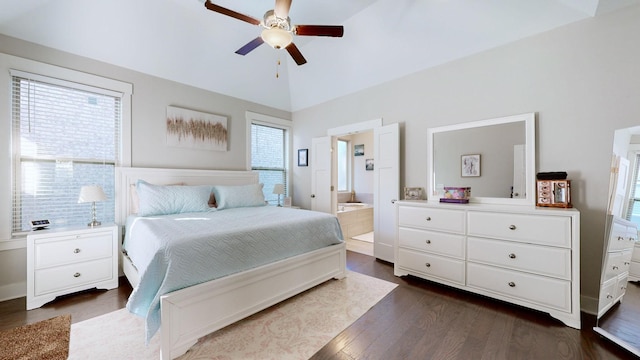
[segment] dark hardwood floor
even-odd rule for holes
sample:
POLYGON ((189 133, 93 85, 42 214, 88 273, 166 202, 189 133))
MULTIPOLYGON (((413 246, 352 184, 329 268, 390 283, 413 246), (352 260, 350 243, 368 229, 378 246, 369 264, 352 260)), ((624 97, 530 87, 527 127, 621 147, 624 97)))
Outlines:
POLYGON ((634 347, 640 350, 640 282, 628 282, 627 289, 622 302, 615 305, 599 320, 598 326, 634 347))
MULTIPOLYGON (((545 314, 411 277, 399 278, 394 276, 392 265, 361 254, 348 251, 348 269, 399 284, 395 289, 369 311, 315 354, 311 359, 630 359, 634 356, 592 331, 596 318, 584 314, 582 331, 567 327, 545 314)), ((63 314, 72 314, 72 322, 78 322, 124 307, 131 288, 125 279, 121 279, 120 288, 111 291, 95 290, 62 297, 38 309, 25 311, 25 298, 0 302, 0 330, 35 322, 63 314)))

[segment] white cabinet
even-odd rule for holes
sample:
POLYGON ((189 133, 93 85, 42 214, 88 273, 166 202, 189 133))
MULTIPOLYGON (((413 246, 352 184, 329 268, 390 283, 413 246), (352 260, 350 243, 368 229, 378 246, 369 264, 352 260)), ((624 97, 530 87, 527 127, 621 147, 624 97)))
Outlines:
POLYGON ((622 299, 626 291, 627 281, 634 278, 630 272, 632 269, 632 257, 637 236, 637 229, 635 224, 622 218, 612 215, 607 216, 606 231, 606 246, 603 261, 598 309, 598 318, 605 314, 613 305, 622 299))
POLYGON ((118 287, 118 226, 106 226, 43 230, 31 232, 27 237, 27 310, 39 307, 61 295, 92 288, 112 289, 118 287))
POLYGON ((412 275, 549 313, 569 326, 580 329, 579 214, 577 210, 479 204, 443 204, 420 201, 398 201, 397 205, 398 233, 395 249, 394 272, 396 276, 412 275))

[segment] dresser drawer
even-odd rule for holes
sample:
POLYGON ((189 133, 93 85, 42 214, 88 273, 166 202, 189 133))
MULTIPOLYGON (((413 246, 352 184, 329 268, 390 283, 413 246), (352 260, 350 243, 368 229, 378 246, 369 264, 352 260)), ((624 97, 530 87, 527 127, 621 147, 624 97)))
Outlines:
POLYGON ((606 254, 604 267, 603 270, 603 281, 607 281, 610 279, 617 277, 621 274, 629 271, 631 262, 631 250, 625 250, 627 251, 610 252, 606 254))
POLYGON ((112 258, 102 259, 40 270, 36 270, 34 276, 35 296, 55 292, 80 286, 91 283, 109 280, 113 278, 112 258))
POLYGON ((598 307, 598 316, 601 316, 604 312, 604 310, 608 309, 612 304, 615 298, 617 282, 617 278, 612 278, 605 282, 601 286, 598 307))
POLYGON ((406 228, 399 228, 399 246, 434 253, 455 257, 463 259, 465 255, 465 237, 462 235, 406 228))
POLYGON ((616 282, 615 297, 615 301, 619 300, 623 297, 626 292, 626 291, 628 284, 628 273, 625 272, 618 277, 618 281, 616 282))
POLYGON ((40 269, 55 266, 108 257, 111 258, 113 246, 112 232, 98 232, 90 234, 84 234, 73 236, 50 237, 45 240, 36 240, 34 245, 35 255, 35 268, 40 269))
POLYGON ((534 303, 564 311, 571 312, 571 282, 563 280, 551 278, 515 271, 509 270, 472 263, 467 263, 467 285, 470 287, 488 291, 499 295, 532 303, 534 303))
POLYGON ((618 222, 613 222, 609 240, 608 245, 608 251, 614 251, 619 250, 632 249, 635 244, 635 240, 637 236, 637 230, 634 228, 618 222))
POLYGON ((562 216, 527 215, 502 213, 478 212, 469 211, 468 216, 468 235, 474 236, 486 237, 511 240, 522 242, 565 247, 571 247, 571 218, 562 216))
POLYGON ((412 207, 400 206, 398 209, 399 226, 419 227, 419 228, 444 231, 456 233, 464 233, 465 229, 465 212, 460 210, 436 209, 432 208, 412 207))
POLYGON ((564 279, 571 280, 571 250, 569 249, 535 245, 506 241, 469 237, 467 247, 467 259, 471 261, 500 266, 564 279))
POLYGON ((431 254, 414 251, 401 248, 398 251, 397 265, 420 273, 429 276, 434 277, 459 284, 464 285, 465 279, 465 265, 464 261, 431 254))

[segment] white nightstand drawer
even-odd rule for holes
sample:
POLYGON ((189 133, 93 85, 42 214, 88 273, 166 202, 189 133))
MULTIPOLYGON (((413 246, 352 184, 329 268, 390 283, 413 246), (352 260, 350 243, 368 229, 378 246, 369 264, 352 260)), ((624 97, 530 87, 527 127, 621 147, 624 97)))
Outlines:
POLYGON ((403 247, 407 247, 423 251, 451 256, 463 259, 465 255, 465 237, 461 235, 437 232, 406 228, 399 228, 399 245, 403 247))
POLYGON ((410 250, 402 248, 398 250, 398 256, 397 263, 401 266, 422 273, 422 274, 435 277, 463 285, 465 280, 465 265, 464 261, 410 250))
POLYGON ((571 311, 571 282, 563 280, 503 269, 472 263, 467 263, 467 282, 468 286, 484 290, 504 296, 528 302, 532 302, 549 307, 565 311, 571 311))
POLYGON ((98 260, 40 270, 35 271, 35 295, 38 296, 50 292, 59 291, 87 284, 109 280, 113 277, 112 258, 107 258, 98 260))
POLYGON ((458 210, 438 209, 418 207, 399 206, 398 213, 399 225, 403 226, 418 227, 426 229, 452 232, 457 233, 464 233, 465 229, 465 212, 458 210))
POLYGON ((560 216, 526 215, 505 213, 473 212, 468 212, 468 234, 474 236, 486 237, 511 240, 523 242, 557 246, 571 247, 571 218, 560 216))
POLYGON ((526 244, 508 241, 494 240, 470 237, 468 237, 468 244, 467 259, 471 261, 494 265, 536 273, 542 275, 557 277, 569 280, 571 279, 571 249, 526 244))
POLYGON ((109 257, 113 256, 112 251, 112 232, 96 232, 96 233, 67 236, 53 237, 46 239, 40 239, 35 241, 35 268, 38 269, 96 259, 109 257))

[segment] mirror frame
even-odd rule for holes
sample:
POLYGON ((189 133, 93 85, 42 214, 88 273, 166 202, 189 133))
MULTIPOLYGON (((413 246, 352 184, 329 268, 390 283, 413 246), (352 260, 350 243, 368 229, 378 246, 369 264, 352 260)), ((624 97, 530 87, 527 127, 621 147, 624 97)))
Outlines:
POLYGON ((439 133, 502 124, 506 123, 521 122, 525 122, 525 187, 526 197, 523 199, 484 197, 471 197, 469 203, 515 205, 535 205, 535 172, 536 146, 535 123, 535 113, 527 113, 517 115, 457 124, 427 129, 427 157, 428 163, 427 186, 428 202, 439 202, 440 198, 435 188, 434 157, 434 135, 439 133))

